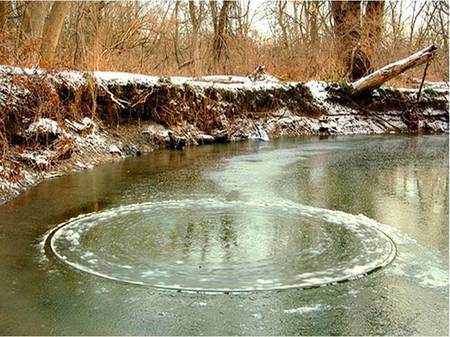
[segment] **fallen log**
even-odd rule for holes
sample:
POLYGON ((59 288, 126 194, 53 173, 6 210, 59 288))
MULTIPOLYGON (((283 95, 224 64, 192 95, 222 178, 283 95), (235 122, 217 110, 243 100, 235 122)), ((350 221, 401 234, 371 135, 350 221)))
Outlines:
POLYGON ((362 93, 371 91, 378 88, 386 82, 394 78, 409 69, 429 61, 433 56, 437 48, 433 45, 430 46, 403 59, 391 64, 387 65, 368 75, 352 83, 351 84, 351 95, 356 96, 362 93))

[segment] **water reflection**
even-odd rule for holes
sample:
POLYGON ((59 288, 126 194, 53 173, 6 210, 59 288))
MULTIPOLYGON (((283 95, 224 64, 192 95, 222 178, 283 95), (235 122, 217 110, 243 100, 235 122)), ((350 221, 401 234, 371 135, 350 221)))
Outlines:
POLYGON ((337 209, 356 214, 362 213, 383 223, 392 224, 414 238, 443 251, 446 257, 448 250, 448 226, 444 226, 448 221, 448 143, 444 143, 445 147, 440 151, 433 147, 434 142, 440 143, 437 138, 409 138, 393 141, 388 139, 365 145, 339 156, 329 153, 324 153, 293 164, 290 170, 294 179, 288 182, 277 180, 281 194, 291 199, 330 209, 337 209))

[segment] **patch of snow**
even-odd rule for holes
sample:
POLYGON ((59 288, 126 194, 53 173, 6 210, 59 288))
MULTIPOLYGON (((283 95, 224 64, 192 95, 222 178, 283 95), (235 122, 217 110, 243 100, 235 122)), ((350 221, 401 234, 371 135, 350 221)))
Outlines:
POLYGON ((46 118, 40 118, 35 122, 31 123, 26 130, 27 133, 50 133, 56 135, 61 134, 63 130, 59 127, 57 122, 53 120, 46 118))
POLYGON ((27 152, 29 153, 24 153, 20 154, 21 158, 29 161, 34 164, 38 166, 44 167, 48 167, 50 164, 49 154, 42 154, 35 152, 27 152))
POLYGON ((114 144, 112 145, 110 145, 109 150, 110 153, 116 153, 121 154, 121 150, 114 144))
MULTIPOLYGON (((422 95, 424 92, 424 90, 429 88, 433 89, 433 91, 439 94, 448 95, 449 91, 449 89, 444 87, 437 87, 429 86, 425 86, 422 90, 422 95)), ((416 97, 418 90, 417 88, 405 88, 401 87, 399 88, 395 88, 395 90, 397 90, 405 94, 412 95, 413 95, 416 97)))
POLYGON ((203 88, 215 88, 227 90, 268 90, 278 88, 284 88, 287 86, 296 84, 299 82, 283 82, 271 80, 252 81, 248 77, 232 76, 223 76, 217 75, 215 76, 206 76, 198 78, 182 77, 173 77, 169 78, 172 83, 178 85, 188 84, 194 87, 203 88))
POLYGON ((266 142, 270 140, 268 135, 267 133, 262 127, 259 123, 255 123, 255 127, 256 131, 255 133, 250 135, 249 138, 255 140, 265 141, 266 142))
POLYGON ((198 137, 199 142, 203 144, 207 144, 214 143, 214 139, 215 140, 213 136, 205 134, 199 134, 198 137))
POLYGON ((328 93, 326 89, 328 85, 326 82, 320 81, 309 81, 304 85, 309 89, 317 104, 321 106, 325 112, 329 115, 333 115, 354 114, 358 114, 358 111, 349 107, 327 101, 328 93))
POLYGON ((45 70, 38 68, 27 68, 17 67, 5 65, 0 65, 0 72, 7 74, 18 75, 41 75, 45 73, 45 70))
MULTIPOLYGON (((444 89, 448 90, 450 87, 450 82, 441 81, 441 82, 428 81, 424 81, 424 85, 429 88, 436 89, 444 89)), ((410 79, 415 83, 419 84, 423 81, 422 80, 421 78, 414 78, 414 77, 410 79)))
POLYGON ((114 82, 119 84, 124 85, 131 83, 153 84, 157 84, 159 80, 159 77, 132 73, 120 72, 114 72, 96 71, 94 73, 94 77, 99 80, 105 82, 114 82))
POLYGON ((74 165, 80 168, 81 169, 87 169, 87 166, 81 162, 78 161, 77 163, 76 161, 74 165))
POLYGON ((81 123, 78 122, 65 119, 65 123, 72 129, 77 132, 81 132, 85 130, 91 129, 91 132, 94 132, 96 129, 96 124, 88 117, 84 117, 81 123))
POLYGON ((156 136, 157 138, 164 139, 168 139, 169 135, 169 130, 165 128, 161 125, 157 124, 153 125, 151 125, 146 128, 146 129, 141 132, 144 134, 148 134, 152 136, 156 136))
MULTIPOLYGON (((217 75, 209 75, 211 76, 206 76, 196 77, 189 80, 195 81, 208 82, 234 83, 250 83, 250 79, 246 77, 238 76, 217 75)), ((179 77, 180 80, 183 77, 179 77)))
MULTIPOLYGON (((91 144, 98 147, 104 145, 106 141, 106 139, 102 136, 98 134, 93 134, 95 133, 91 134, 87 137, 85 139, 91 144)), ((82 137, 81 139, 83 139, 82 137)))
POLYGON ((449 131, 449 126, 448 122, 437 120, 432 122, 428 121, 422 121, 422 119, 419 123, 419 126, 422 128, 427 127, 433 130, 438 131, 444 133, 448 133, 449 131))
POLYGON ((320 102, 324 102, 328 95, 326 90, 327 84, 326 82, 318 81, 310 81, 305 84, 306 86, 310 91, 314 98, 320 102))
POLYGON ((63 173, 53 172, 49 172, 51 173, 45 173, 44 176, 46 179, 50 179, 59 177, 63 176, 63 173))
POLYGON ((57 74, 55 79, 59 82, 63 82, 71 87, 73 88, 71 89, 76 89, 83 85, 87 84, 87 73, 80 72, 76 71, 64 71, 57 74))

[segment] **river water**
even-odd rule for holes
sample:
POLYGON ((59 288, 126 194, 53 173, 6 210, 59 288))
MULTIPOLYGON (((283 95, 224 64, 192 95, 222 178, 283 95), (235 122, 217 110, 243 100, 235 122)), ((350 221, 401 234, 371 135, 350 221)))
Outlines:
POLYGON ((252 142, 194 147, 181 151, 161 151, 47 181, 0 208, 0 334, 177 335, 302 335, 384 335, 448 335, 448 138, 444 136, 397 136, 396 135, 282 139, 267 143, 252 142))

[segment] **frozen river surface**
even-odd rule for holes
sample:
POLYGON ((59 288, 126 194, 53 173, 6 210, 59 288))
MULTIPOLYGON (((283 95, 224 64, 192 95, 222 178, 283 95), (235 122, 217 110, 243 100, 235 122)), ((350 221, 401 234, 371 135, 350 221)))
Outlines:
POLYGON ((0 208, 0 334, 179 335, 319 335, 448 334, 448 138, 444 136, 359 136, 355 137, 284 139, 267 143, 254 142, 189 148, 184 151, 162 151, 47 181, 0 208))

